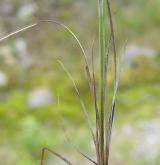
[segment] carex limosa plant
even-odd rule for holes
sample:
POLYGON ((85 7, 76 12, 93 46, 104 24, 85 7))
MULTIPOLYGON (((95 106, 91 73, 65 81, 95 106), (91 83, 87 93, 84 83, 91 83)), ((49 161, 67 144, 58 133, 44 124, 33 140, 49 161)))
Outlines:
MULTIPOLYGON (((116 102, 116 95, 119 81, 120 69, 118 69, 118 74, 117 72, 116 51, 114 31, 111 9, 110 0, 98 0, 98 9, 99 31, 99 63, 100 67, 99 72, 99 93, 97 93, 97 89, 95 81, 93 50, 92 47, 92 66, 90 67, 88 63, 86 54, 84 49, 80 41, 72 30, 67 26, 59 22, 51 20, 40 20, 35 23, 13 32, 1 38, 0 37, 0 42, 19 33, 37 26, 42 23, 50 23, 55 24, 63 28, 70 33, 77 43, 80 48, 82 52, 82 56, 84 59, 86 65, 85 68, 91 94, 94 106, 95 111, 96 125, 96 131, 94 132, 91 125, 84 102, 81 96, 77 86, 74 80, 62 62, 60 60, 59 62, 62 67, 67 74, 71 81, 81 105, 83 113, 90 130, 93 140, 95 147, 96 156, 96 160, 93 160, 78 150, 79 153, 87 159, 94 164, 99 165, 108 165, 112 128, 114 117, 116 102), (107 78, 108 70, 108 65, 109 47, 107 44, 112 46, 113 50, 114 68, 114 93, 112 101, 111 108, 109 107, 108 100, 108 93, 109 95, 107 78), (107 28, 107 22, 109 22, 109 28, 107 28), (105 42, 107 38, 109 38, 109 42, 105 42), (108 31, 107 33, 107 29, 111 29, 108 31)), ((70 161, 62 155, 48 148, 43 148, 40 161, 40 165, 44 165, 44 159, 46 150, 64 161, 67 165, 74 165, 74 163, 70 161)))

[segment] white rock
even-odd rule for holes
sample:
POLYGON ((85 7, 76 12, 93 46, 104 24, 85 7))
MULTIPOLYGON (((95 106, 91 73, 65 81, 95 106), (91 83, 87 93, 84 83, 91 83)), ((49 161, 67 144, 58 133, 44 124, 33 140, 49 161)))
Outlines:
MULTIPOLYGON (((127 151, 131 158, 134 158, 137 162, 141 161, 152 162, 160 157, 160 121, 155 119, 155 120, 148 121, 144 121, 133 124, 127 124, 117 129, 113 130, 113 134, 112 145, 113 146, 115 147, 113 151, 111 152, 116 153, 117 150, 121 151, 122 149, 123 151, 123 146, 128 145, 128 147, 129 147, 127 151), (119 144, 121 144, 120 148, 119 145, 119 144), (127 141, 127 145, 126 143, 127 141)), ((118 154, 118 156, 123 157, 125 158, 125 153, 122 152, 118 154)), ((119 160, 117 157, 117 156, 116 154, 116 159, 119 160)))
POLYGON ((131 44, 127 46, 125 52, 127 55, 128 56, 133 56, 131 57, 135 56, 142 55, 146 56, 151 57, 155 56, 156 54, 155 50, 151 48, 138 45, 134 44, 131 44))
POLYGON ((15 65, 16 61, 15 57, 13 55, 13 51, 11 47, 9 46, 2 46, 1 49, 1 54, 0 55, 4 61, 5 64, 11 65, 15 65))
POLYGON ((131 63, 134 58, 140 56, 144 56, 150 58, 154 57, 155 55, 156 57, 156 52, 153 48, 147 47, 141 46, 143 45, 132 44, 128 44, 125 49, 125 55, 126 63, 129 64, 131 63))
POLYGON ((17 39, 15 43, 15 47, 19 57, 20 61, 19 60, 21 67, 25 67, 23 68, 30 66, 32 62, 31 63, 31 59, 28 52, 27 47, 25 40, 18 38, 20 39, 17 39))
POLYGON ((37 88, 39 89, 34 89, 34 90, 30 92, 28 99, 28 106, 31 108, 41 107, 47 105, 52 104, 54 100, 53 99, 53 95, 48 89, 42 88, 37 88))
POLYGON ((8 78, 7 78, 6 74, 1 71, 0 72, 0 87, 2 87, 6 86, 8 82, 8 78))
POLYGON ((133 129, 131 125, 127 124, 122 128, 122 132, 125 137, 129 137, 132 136, 133 132, 133 129))
POLYGON ((155 159, 160 156, 160 126, 160 122, 156 121, 152 121, 152 122, 147 123, 142 123, 140 127, 140 132, 137 134, 135 148, 134 147, 135 158, 139 159, 148 160, 148 161, 151 160, 155 159))
POLYGON ((18 11, 17 15, 19 19, 20 18, 21 20, 25 20, 24 19, 29 17, 33 15, 37 10, 37 7, 35 3, 30 3, 32 2, 22 5, 18 11))

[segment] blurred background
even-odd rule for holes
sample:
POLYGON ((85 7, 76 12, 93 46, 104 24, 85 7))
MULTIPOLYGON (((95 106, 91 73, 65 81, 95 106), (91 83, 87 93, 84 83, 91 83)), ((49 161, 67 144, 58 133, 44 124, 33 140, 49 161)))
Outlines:
MULTIPOLYGON (((71 73, 77 84, 85 103, 90 117, 94 125, 95 120, 93 106, 91 100, 84 67, 84 60, 81 55, 81 52, 74 39, 63 29, 56 25, 49 23, 45 23, 8 39, 0 43, 0 164, 7 165, 35 165, 39 164, 42 147, 48 147, 61 153, 78 164, 89 164, 86 160, 79 155, 74 149, 74 145, 82 151, 94 159, 95 155, 94 148, 89 131, 85 122, 78 99, 75 94, 73 86, 66 74, 57 62, 58 59, 62 61, 71 73)), ((158 165, 160 162, 160 78, 160 46, 159 42, 160 32, 160 0, 113 0, 112 5, 116 37, 117 48, 119 57, 124 54, 124 46, 127 40, 125 51, 126 56, 124 69, 121 77, 120 86, 118 93, 116 114, 111 147, 110 161, 110 165, 158 165)), ((91 61, 91 51, 93 38, 95 41, 94 52, 95 58, 96 78, 98 86, 98 47, 97 4, 97 0, 7 0, 0 0, 0 37, 41 19, 53 19, 64 23, 72 29, 83 44, 86 51, 88 60, 91 61)), ((111 52, 109 59, 109 81, 110 101, 113 94, 113 61, 111 52)), ((50 154, 46 154, 46 165, 57 164, 59 165, 64 163, 50 154)))

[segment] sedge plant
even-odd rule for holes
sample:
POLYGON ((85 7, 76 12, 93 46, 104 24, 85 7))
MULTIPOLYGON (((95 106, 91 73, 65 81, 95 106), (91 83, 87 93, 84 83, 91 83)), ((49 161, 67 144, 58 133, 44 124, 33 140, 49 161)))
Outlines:
MULTIPOLYGON (((51 20, 40 20, 30 25, 13 32, 1 38, 0 37, 0 42, 19 33, 37 26, 42 23, 48 23, 55 24, 63 28, 72 35, 75 40, 80 48, 82 52, 82 56, 85 62, 85 68, 89 86, 94 106, 95 111, 96 125, 96 131, 94 132, 90 122, 86 108, 77 86, 74 80, 69 72, 65 66, 61 61, 58 61, 70 79, 72 83, 80 103, 82 108, 83 113, 87 123, 92 136, 95 147, 96 156, 96 160, 93 160, 83 153, 77 149, 76 150, 83 156, 87 159, 94 164, 99 165, 109 165, 109 155, 111 138, 112 128, 113 123, 116 104, 116 96, 119 80, 120 73, 120 69, 118 69, 118 74, 117 71, 116 48, 115 42, 114 29, 113 25, 111 9, 110 0, 98 0, 98 11, 99 33, 99 74, 99 94, 97 91, 95 76, 94 66, 93 47, 92 48, 92 66, 90 67, 88 63, 86 54, 84 49, 80 41, 72 30, 67 26, 59 22, 51 20), (109 95, 107 78, 108 70, 108 66, 109 46, 107 45, 111 45, 113 49, 114 69, 114 91, 111 108, 109 107, 108 100, 108 93, 109 95), (107 43, 107 34, 110 42, 107 43), (109 22, 109 28, 107 28, 107 22, 109 22), (111 29, 108 32, 107 29, 111 29)), ((76 164, 70 161, 62 155, 48 148, 43 148, 40 161, 40 165, 44 165, 45 152, 47 151, 51 153, 59 158, 69 165, 73 165, 76 164)))

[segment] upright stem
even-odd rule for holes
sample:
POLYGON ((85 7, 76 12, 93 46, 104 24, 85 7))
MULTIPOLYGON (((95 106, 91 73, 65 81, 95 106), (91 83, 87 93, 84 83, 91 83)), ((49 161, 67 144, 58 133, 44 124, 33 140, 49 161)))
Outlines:
POLYGON ((114 70, 115 74, 114 72, 115 79, 115 83, 116 85, 117 73, 117 59, 116 55, 117 57, 116 52, 116 47, 115 38, 114 29, 112 17, 111 9, 110 0, 107 0, 107 6, 109 19, 110 25, 111 34, 112 38, 113 51, 114 59, 114 70))
POLYGON ((106 0, 99 0, 99 47, 100 65, 100 124, 99 133, 100 151, 100 160, 101 164, 99 165, 104 165, 104 115, 104 106, 105 100, 104 102, 105 94, 105 64, 106 46, 106 0))

